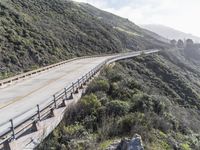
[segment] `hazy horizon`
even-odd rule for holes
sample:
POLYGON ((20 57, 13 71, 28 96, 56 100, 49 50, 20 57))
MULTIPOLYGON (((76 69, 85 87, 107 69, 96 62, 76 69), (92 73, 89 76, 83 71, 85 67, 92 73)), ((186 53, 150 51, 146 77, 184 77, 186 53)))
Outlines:
POLYGON ((109 12, 113 13, 122 17, 127 18, 133 22, 139 25, 148 24, 157 24, 167 26, 186 33, 194 35, 200 37, 200 32, 199 28, 200 24, 200 21, 197 20, 197 16, 200 12, 199 5, 200 7, 200 1, 198 0, 161 0, 163 1, 157 0, 103 0, 75 0, 75 1, 88 3, 93 5, 96 7, 109 12))

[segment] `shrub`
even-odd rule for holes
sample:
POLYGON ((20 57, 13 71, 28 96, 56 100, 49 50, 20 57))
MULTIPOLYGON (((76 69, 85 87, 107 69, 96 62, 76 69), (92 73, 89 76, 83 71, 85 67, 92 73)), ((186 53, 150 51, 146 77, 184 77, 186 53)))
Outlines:
POLYGON ((124 114, 128 113, 129 109, 130 108, 128 103, 123 101, 117 100, 115 100, 110 102, 106 105, 107 113, 110 115, 119 116, 126 115, 124 114))
POLYGON ((181 149, 184 150, 191 150, 190 146, 187 144, 181 144, 181 149))
POLYGON ((75 125, 65 126, 62 128, 62 134, 67 137, 70 138, 79 138, 85 135, 86 134, 86 130, 85 129, 82 125, 76 124, 75 125))
POLYGON ((135 88, 139 90, 143 89, 142 88, 141 85, 137 82, 133 80, 129 80, 131 81, 128 81, 128 87, 131 89, 135 89, 135 88))
POLYGON ((18 58, 14 55, 10 55, 10 57, 11 63, 16 64, 18 64, 18 58))
POLYGON ((85 95, 79 103, 80 111, 82 114, 80 114, 84 116, 96 113, 96 111, 101 105, 100 101, 97 99, 96 95, 92 94, 86 96, 85 95))
POLYGON ((132 107, 131 111, 136 112, 134 111, 147 112, 154 112, 158 114, 162 115, 166 109, 166 108, 165 104, 161 98, 160 96, 159 98, 155 96, 150 96, 146 94, 140 93, 141 94, 136 94, 132 99, 132 107))
POLYGON ((107 80, 106 80, 101 79, 97 80, 91 83, 87 91, 89 93, 98 92, 96 91, 101 91, 108 92, 110 87, 110 86, 107 80))
POLYGON ((117 124, 117 128, 119 133, 118 134, 122 135, 126 135, 127 137, 127 134, 132 136, 132 135, 136 133, 140 134, 143 138, 144 140, 150 137, 149 136, 149 135, 152 128, 150 127, 152 126, 150 120, 142 113, 132 113, 124 116, 119 120, 117 124))
POLYGON ((151 117, 152 121, 152 127, 156 129, 158 129, 164 133, 169 133, 167 132, 173 129, 173 125, 167 120, 158 116, 159 115, 153 114, 151 115, 152 119, 151 117))

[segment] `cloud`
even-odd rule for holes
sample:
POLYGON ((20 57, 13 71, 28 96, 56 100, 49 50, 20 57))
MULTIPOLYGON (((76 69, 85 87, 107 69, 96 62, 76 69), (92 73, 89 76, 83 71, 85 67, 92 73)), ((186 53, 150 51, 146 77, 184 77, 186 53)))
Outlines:
POLYGON ((200 22, 198 19, 198 14, 200 14, 200 0, 76 0, 76 1, 89 3, 99 8, 113 13, 125 18, 129 18, 132 21, 137 24, 160 24, 172 27, 176 29, 177 29, 200 36, 200 22))

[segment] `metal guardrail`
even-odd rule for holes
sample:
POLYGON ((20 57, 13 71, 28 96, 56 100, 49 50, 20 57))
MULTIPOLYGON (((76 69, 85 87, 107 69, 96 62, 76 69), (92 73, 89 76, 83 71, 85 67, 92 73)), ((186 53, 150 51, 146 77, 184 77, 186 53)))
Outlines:
POLYGON ((71 98, 72 94, 73 94, 89 80, 102 68, 105 63, 104 61, 104 63, 99 65, 93 69, 81 78, 79 79, 69 87, 67 88, 65 88, 56 95, 54 95, 52 100, 46 105, 41 104, 34 108, 29 111, 23 113, 23 115, 25 114, 29 114, 30 112, 30 116, 26 118, 23 119, 23 121, 17 122, 18 121, 14 122, 22 115, 20 115, 14 119, 12 119, 8 122, 4 124, 1 124, 0 126, 8 126, 8 124, 10 124, 8 128, 6 127, 4 131, 0 133, 0 145, 7 141, 15 140, 16 139, 22 135, 27 129, 35 123, 44 119, 51 115, 53 110, 58 108, 62 104, 64 100, 67 100, 71 98))
MULTIPOLYGON (((64 101, 72 99, 73 94, 80 88, 90 80, 95 74, 101 70, 103 66, 117 60, 126 58, 130 57, 134 57, 133 56, 134 53, 125 53, 122 55, 123 54, 113 55, 105 55, 108 56, 113 56, 113 57, 106 60, 102 63, 97 66, 79 79, 74 83, 73 82, 71 86, 67 87, 60 91, 56 93, 50 101, 46 101, 27 111, 15 117, 8 122, 1 124, 0 125, 1 128, 3 128, 3 131, 0 131, 0 146, 7 142, 14 140, 18 138, 28 130, 29 130, 31 126, 32 126, 38 122, 43 120, 53 115, 53 110, 54 110, 60 107, 64 104, 64 101)), ((53 67, 61 65, 66 63, 80 58, 77 58, 70 60, 46 67, 33 71, 17 76, 20 78, 23 77, 32 73, 36 73, 42 71, 47 70, 53 67)), ((8 82, 17 78, 15 77, 11 78, 6 81, 8 82)), ((87 58, 91 58, 89 57, 80 57, 82 58, 80 59, 87 58)), ((4 82, 7 80, 3 81, 4 82)))

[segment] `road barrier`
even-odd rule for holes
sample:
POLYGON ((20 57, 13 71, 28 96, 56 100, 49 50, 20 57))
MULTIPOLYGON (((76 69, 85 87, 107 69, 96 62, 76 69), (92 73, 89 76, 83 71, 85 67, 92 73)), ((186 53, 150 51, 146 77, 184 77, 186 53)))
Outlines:
MULTIPOLYGON (((0 125, 2 131, 0 131, 0 150, 6 142, 7 143, 12 142, 10 141, 15 140, 22 136, 25 132, 30 131, 28 132, 33 132, 36 130, 37 122, 39 122, 48 118, 54 116, 54 110, 59 108, 61 107, 65 107, 65 101, 72 99, 73 99, 73 96, 76 92, 90 81, 92 77, 94 77, 105 65, 113 62, 119 60, 135 56, 140 55, 140 53, 137 54, 134 52, 131 53, 126 53, 114 55, 105 55, 108 56, 114 56, 111 58, 109 58, 94 68, 86 74, 73 83, 68 87, 66 87, 60 91, 53 95, 52 99, 50 101, 46 101, 27 111, 15 117, 9 121, 0 125)), ((2 80, 1 84, 5 84, 17 80, 21 78, 25 78, 26 76, 30 76, 49 69, 58 66, 62 65, 74 60, 86 58, 91 58, 89 57, 83 57, 79 58, 76 58, 56 64, 23 74, 3 81, 2 80)), ((158 52, 158 50, 151 50, 151 53, 156 52, 158 52)), ((149 51, 142 51, 147 53, 148 55, 149 51)))

